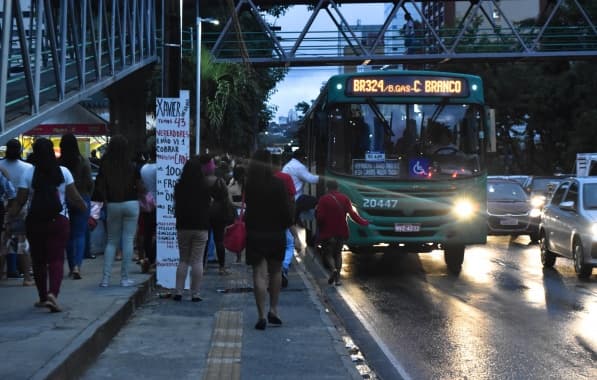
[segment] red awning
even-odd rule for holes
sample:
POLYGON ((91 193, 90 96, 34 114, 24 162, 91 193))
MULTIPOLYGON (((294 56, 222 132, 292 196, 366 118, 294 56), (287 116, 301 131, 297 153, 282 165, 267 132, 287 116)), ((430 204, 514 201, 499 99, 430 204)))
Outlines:
POLYGON ((108 122, 104 119, 80 105, 76 105, 48 119, 36 127, 24 133, 24 135, 33 136, 38 136, 42 135, 46 136, 61 135, 68 133, 72 133, 79 136, 84 135, 89 136, 108 135, 108 122))

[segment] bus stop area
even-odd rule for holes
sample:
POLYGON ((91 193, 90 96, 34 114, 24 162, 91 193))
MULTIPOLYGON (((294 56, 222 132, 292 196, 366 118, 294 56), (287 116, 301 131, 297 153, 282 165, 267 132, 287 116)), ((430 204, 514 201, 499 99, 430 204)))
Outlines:
POLYGON ((108 126, 109 122, 94 112, 80 104, 77 104, 46 120, 42 123, 20 136, 21 143, 23 147, 24 158, 32 151, 32 145, 36 138, 41 137, 45 137, 49 139, 53 142, 56 154, 60 157, 60 150, 59 145, 62 135, 69 133, 74 134, 77 138, 81 154, 85 157, 90 157, 93 151, 101 150, 106 143, 109 135, 109 131, 108 126))
MULTIPOLYGON (((115 279, 109 288, 99 288, 102 273, 103 256, 83 262, 81 280, 64 279, 58 301, 64 311, 51 314, 47 309, 34 307, 37 297, 35 287, 22 287, 22 280, 8 279, 0 281, 0 298, 3 304, 0 313, 0 352, 4 353, 0 362, 0 379, 140 378, 151 379, 175 378, 244 379, 301 379, 305 378, 352 379, 362 378, 351 357, 351 350, 334 317, 318 297, 318 282, 325 283, 323 275, 318 281, 306 270, 306 262, 317 263, 308 249, 306 254, 298 256, 290 270, 288 287, 281 292, 279 310, 283 323, 281 327, 268 326, 265 331, 254 330, 257 314, 252 289, 252 271, 248 265, 230 260, 230 276, 218 275, 217 264, 208 264, 202 285, 203 302, 191 302, 186 296, 181 303, 173 301, 168 290, 155 285, 155 273, 143 274, 136 266, 132 268, 132 278, 138 285, 134 287, 119 287, 115 279), (143 330, 135 330, 140 324, 143 330)), ((120 265, 117 261, 114 266, 113 279, 119 278, 120 265)))

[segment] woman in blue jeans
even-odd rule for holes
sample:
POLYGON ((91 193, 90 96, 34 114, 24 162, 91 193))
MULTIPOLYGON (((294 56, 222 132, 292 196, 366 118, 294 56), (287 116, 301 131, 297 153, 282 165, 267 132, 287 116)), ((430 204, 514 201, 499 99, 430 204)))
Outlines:
POLYGON ((107 218, 106 222, 107 234, 107 242, 104 254, 104 261, 103 278, 99 287, 109 287, 111 278, 112 267, 117 249, 122 245, 123 258, 121 262, 121 276, 120 285, 124 287, 134 286, 134 282, 129 277, 129 267, 132 259, 139 212, 138 194, 145 192, 139 171, 132 160, 133 156, 126 138, 121 135, 115 135, 110 140, 106 152, 102 158, 94 189, 94 200, 106 202, 107 218))
POLYGON ((69 169, 74 179, 77 190, 87 205, 86 211, 81 211, 76 208, 69 205, 68 209, 70 221, 70 235, 66 249, 68 262, 70 271, 69 276, 76 280, 81 279, 80 269, 85 252, 88 227, 88 220, 90 213, 90 200, 93 183, 89 161, 80 154, 79 148, 76 137, 72 133, 68 133, 62 136, 60 143, 61 155, 59 163, 69 169))

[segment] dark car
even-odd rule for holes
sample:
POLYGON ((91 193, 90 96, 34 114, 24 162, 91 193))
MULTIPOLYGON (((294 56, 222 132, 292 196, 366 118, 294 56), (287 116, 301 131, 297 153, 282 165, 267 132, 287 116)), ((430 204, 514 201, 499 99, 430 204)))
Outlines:
POLYGON ((566 176, 529 176, 523 186, 529 195, 533 206, 541 209, 547 202, 560 182, 566 178, 566 176))
POLYGON ((524 186, 524 184, 528 181, 529 177, 528 175, 511 175, 507 176, 507 179, 517 182, 522 185, 524 186))
POLYGON ((531 205, 530 197, 519 183, 511 180, 503 179, 493 179, 489 178, 487 184, 487 202, 488 224, 488 233, 491 235, 510 235, 515 236, 528 234, 532 242, 538 241, 538 227, 540 220, 541 210, 531 205))

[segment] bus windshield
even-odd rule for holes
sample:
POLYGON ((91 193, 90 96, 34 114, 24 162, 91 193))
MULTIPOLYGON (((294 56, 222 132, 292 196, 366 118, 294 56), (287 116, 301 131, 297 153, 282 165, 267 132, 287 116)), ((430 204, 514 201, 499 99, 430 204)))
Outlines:
POLYGON ((328 164, 330 169, 341 174, 365 177, 388 177, 392 178, 433 179, 476 175, 480 173, 483 160, 485 127, 482 106, 474 104, 378 104, 371 100, 365 104, 335 104, 328 108, 329 136, 329 149, 328 164))

